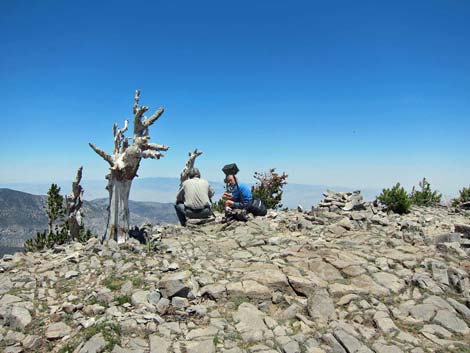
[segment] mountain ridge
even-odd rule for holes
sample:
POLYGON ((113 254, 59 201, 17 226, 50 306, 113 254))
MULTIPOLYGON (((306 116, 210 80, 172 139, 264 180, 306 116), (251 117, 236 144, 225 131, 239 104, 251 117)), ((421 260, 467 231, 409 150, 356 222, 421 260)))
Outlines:
MULTIPOLYGON (((26 240, 34 237, 37 232, 41 232, 47 229, 47 218, 44 207, 47 196, 43 195, 35 195, 11 189, 0 188, 0 247, 12 247, 16 248, 21 247, 26 240)), ((168 203, 148 202, 131 201, 129 202, 131 226, 135 225, 139 226, 145 223, 159 224, 160 223, 176 223, 177 219, 172 204, 168 203)), ((103 233, 106 225, 107 213, 107 199, 102 198, 89 201, 85 200, 83 207, 85 216, 84 218, 85 226, 91 230, 94 234, 99 234, 103 233)))
MULTIPOLYGON (((321 201, 323 197, 322 193, 328 189, 338 191, 352 191, 360 189, 365 200, 372 200, 383 190, 376 188, 357 188, 333 185, 288 183, 284 188, 283 197, 283 207, 294 208, 300 204, 306 209, 321 201)), ((147 201, 155 201, 165 203, 170 202, 174 202, 175 196, 179 187, 179 178, 161 177, 149 177, 147 178, 136 178, 133 182, 130 194, 130 200, 146 202, 147 201)), ((85 191, 84 195, 84 199, 90 201, 101 198, 107 198, 109 193, 105 190, 106 184, 106 180, 82 180, 82 185, 85 191)), ((0 188, 4 187, 25 192, 32 194, 46 194, 50 186, 50 183, 0 183, 0 188)), ((212 201, 217 201, 223 193, 225 185, 221 182, 209 181, 210 185, 215 189, 215 195, 212 201)), ((64 181, 55 182, 61 187, 62 193, 67 194, 70 192, 70 182, 64 181)), ((248 183, 244 180, 241 180, 251 187, 254 183, 248 183)))

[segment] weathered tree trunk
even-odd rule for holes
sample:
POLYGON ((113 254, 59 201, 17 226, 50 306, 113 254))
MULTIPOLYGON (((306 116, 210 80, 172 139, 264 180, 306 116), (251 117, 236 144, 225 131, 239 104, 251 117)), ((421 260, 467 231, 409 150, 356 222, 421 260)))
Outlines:
POLYGON ((123 243, 128 240, 129 222, 129 208, 128 203, 132 180, 119 180, 112 178, 108 184, 109 192, 110 193, 108 219, 106 231, 102 239, 103 242, 107 239, 114 239, 119 243, 123 243))
POLYGON ((107 175, 109 196, 108 219, 106 231, 102 239, 103 242, 113 238, 119 243, 123 243, 128 239, 129 225, 129 210, 128 203, 130 190, 133 178, 137 176, 137 172, 142 158, 147 158, 158 159, 164 156, 160 151, 167 151, 169 147, 153 143, 149 143, 150 138, 149 133, 149 128, 164 112, 163 108, 158 109, 153 115, 148 118, 143 115, 150 108, 145 106, 139 106, 140 91, 136 90, 133 109, 134 117, 134 129, 132 143, 130 146, 128 139, 124 134, 128 128, 128 120, 126 120, 123 128, 119 129, 115 123, 113 127, 114 141, 114 154, 110 155, 90 143, 90 147, 110 165, 110 174, 107 175))
POLYGON ((80 183, 82 177, 82 173, 83 167, 80 167, 77 172, 76 178, 72 185, 72 193, 68 196, 66 196, 66 205, 67 221, 69 229, 69 237, 73 240, 78 239, 80 230, 83 224, 83 217, 81 209, 82 203, 83 189, 80 183))

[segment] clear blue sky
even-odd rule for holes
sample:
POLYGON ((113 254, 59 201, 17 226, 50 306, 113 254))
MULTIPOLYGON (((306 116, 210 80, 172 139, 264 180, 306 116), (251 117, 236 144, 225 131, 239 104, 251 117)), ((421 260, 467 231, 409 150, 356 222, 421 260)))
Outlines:
POLYGON ((387 187, 399 180, 409 188, 425 175, 440 190, 453 193, 470 183, 470 2, 458 0, 380 1, 236 1, 79 1, 0 1, 0 32, 2 52, 0 56, 0 114, 2 133, 0 149, 0 182, 72 180, 78 165, 84 165, 84 178, 101 179, 107 172, 107 164, 87 146, 90 141, 109 152, 112 148, 112 124, 131 117, 134 89, 141 88, 141 102, 154 110, 163 105, 167 112, 151 128, 152 141, 169 145, 170 149, 162 160, 143 160, 139 173, 140 177, 179 176, 189 151, 197 147, 205 152, 197 164, 210 180, 221 180, 221 166, 236 161, 242 170, 241 177, 250 181, 253 171, 275 167, 288 173, 291 182, 359 187, 387 187))

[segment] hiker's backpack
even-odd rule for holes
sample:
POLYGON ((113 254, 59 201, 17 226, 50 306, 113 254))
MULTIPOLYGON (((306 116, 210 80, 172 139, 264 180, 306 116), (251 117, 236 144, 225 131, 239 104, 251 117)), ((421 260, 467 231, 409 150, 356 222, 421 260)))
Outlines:
POLYGON ((265 216, 267 213, 267 209, 265 205, 261 199, 257 198, 253 198, 248 204, 246 210, 247 208, 247 212, 251 213, 255 216, 265 216))

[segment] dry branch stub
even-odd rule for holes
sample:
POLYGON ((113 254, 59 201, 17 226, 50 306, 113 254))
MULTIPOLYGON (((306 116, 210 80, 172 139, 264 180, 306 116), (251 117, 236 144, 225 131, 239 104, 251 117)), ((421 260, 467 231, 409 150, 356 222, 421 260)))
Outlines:
POLYGON ((202 151, 200 151, 196 148, 193 152, 188 152, 189 157, 184 169, 183 170, 180 175, 180 185, 186 180, 187 180, 189 176, 189 172, 194 166, 194 165, 196 158, 202 154, 202 151))

